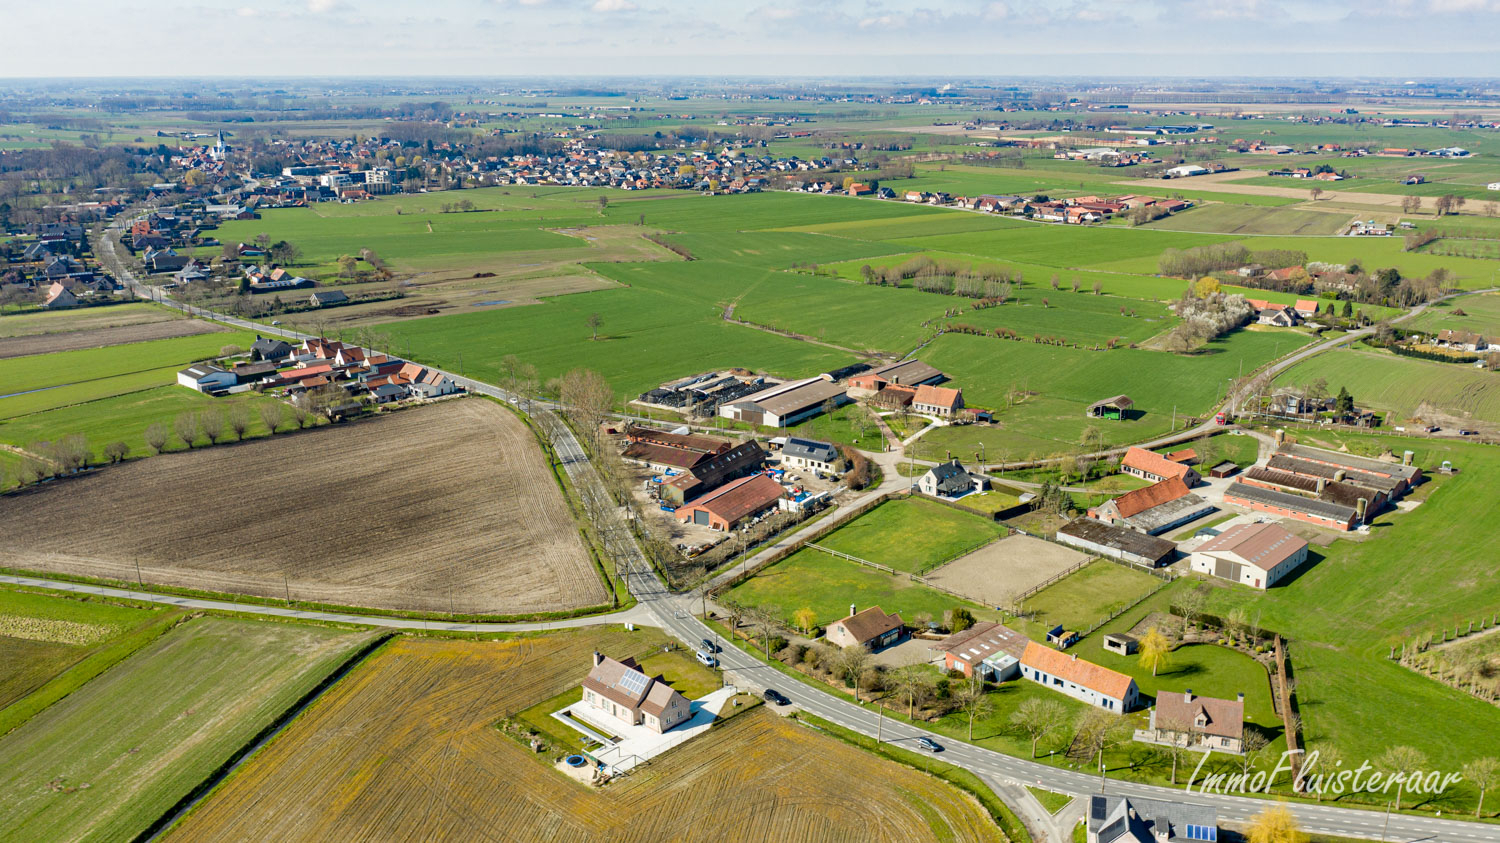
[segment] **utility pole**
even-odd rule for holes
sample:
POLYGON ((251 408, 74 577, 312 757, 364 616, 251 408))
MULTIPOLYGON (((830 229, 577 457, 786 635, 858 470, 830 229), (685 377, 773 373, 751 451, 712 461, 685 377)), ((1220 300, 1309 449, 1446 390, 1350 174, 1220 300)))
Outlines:
POLYGON ((137 574, 138 582, 138 586, 143 589, 144 588, 140 570, 139 559, 135 557, 135 566, 137 574))
POLYGON ((288 577, 284 573, 284 586, 287 603, 290 607, 292 602, 290 598, 289 587, 289 581, 288 577))

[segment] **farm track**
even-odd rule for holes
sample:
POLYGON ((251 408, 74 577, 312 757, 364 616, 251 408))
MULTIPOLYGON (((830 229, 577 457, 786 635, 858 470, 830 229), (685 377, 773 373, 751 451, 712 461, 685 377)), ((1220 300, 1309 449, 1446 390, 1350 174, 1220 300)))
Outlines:
POLYGON ((140 579, 174 587, 406 611, 518 614, 575 609, 605 603, 609 598, 531 431, 513 414, 490 402, 463 399, 342 426, 135 462, 68 481, 65 494, 46 488, 12 497, 0 515, 0 527, 16 536, 0 553, 5 567, 125 581, 140 579), (77 523, 96 525, 80 534, 77 523))

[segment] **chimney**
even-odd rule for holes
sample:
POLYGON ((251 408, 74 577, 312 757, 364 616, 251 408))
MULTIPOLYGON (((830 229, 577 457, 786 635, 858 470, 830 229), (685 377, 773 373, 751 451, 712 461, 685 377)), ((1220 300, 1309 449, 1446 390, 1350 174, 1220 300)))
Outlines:
POLYGON ((852 616, 856 613, 856 604, 851 603, 849 607, 849 615, 852 616))
POLYGON ((1346 474, 1346 469, 1339 469, 1335 472, 1334 479, 1335 482, 1341 482, 1345 480, 1346 474))
POLYGON ((1324 478, 1318 478, 1316 481, 1316 493, 1320 495, 1324 492, 1327 480, 1324 478))
POLYGON ((593 651, 593 665, 597 667, 602 663, 604 657, 597 651, 593 651))
POLYGON ((1405 450, 1403 456, 1402 465, 1409 466, 1412 464, 1414 457, 1414 452, 1411 450, 1405 450))
POLYGON ((1184 693, 1184 702, 1189 703, 1193 701, 1194 697, 1193 692, 1188 688, 1184 693))

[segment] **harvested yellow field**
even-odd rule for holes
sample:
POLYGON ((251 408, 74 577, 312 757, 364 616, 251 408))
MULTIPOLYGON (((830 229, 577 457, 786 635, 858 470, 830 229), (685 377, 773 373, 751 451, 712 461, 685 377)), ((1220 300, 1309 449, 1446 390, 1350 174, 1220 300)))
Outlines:
POLYGON ((486 840, 633 841, 694 840, 739 841, 1001 840, 1002 835, 973 798, 927 775, 876 757, 758 708, 731 720, 598 791, 567 778, 492 726, 498 720, 576 685, 586 674, 591 650, 627 654, 642 643, 622 632, 589 631, 495 643, 398 639, 340 683, 172 831, 171 841, 277 840, 281 841, 486 840))

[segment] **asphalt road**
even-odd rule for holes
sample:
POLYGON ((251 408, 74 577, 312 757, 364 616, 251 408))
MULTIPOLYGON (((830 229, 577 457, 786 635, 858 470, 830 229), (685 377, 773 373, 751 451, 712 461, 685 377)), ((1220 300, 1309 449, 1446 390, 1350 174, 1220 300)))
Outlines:
MULTIPOLYGON (((928 737, 946 748, 937 757, 985 776, 1078 795, 1104 792, 1210 805, 1217 809, 1221 821, 1244 822, 1267 806, 1265 800, 1214 794, 1187 794, 1178 789, 1101 779, 1095 774, 1065 770, 988 750, 882 717, 875 712, 788 677, 731 644, 719 654, 723 667, 754 691, 774 686, 802 709, 857 732, 913 748, 918 737, 928 737)), ((1307 831, 1331 835, 1400 841, 1475 843, 1500 841, 1500 827, 1454 820, 1377 812, 1312 804, 1288 803, 1307 831)), ((629 587, 640 603, 632 612, 643 611, 659 626, 694 649, 703 641, 717 636, 693 614, 700 598, 698 594, 675 595, 669 592, 627 531, 617 547, 624 553, 629 587)), ((568 428, 545 405, 530 406, 530 414, 548 433, 561 464, 577 488, 598 488, 602 485, 586 453, 568 428)), ((308 336, 165 300, 163 304, 231 325, 299 340, 308 336)), ((1274 374, 1310 356, 1371 332, 1367 329, 1303 349, 1270 368, 1274 374)), ((425 621, 348 615, 336 617, 342 622, 423 629, 425 621)), ((503 389, 446 372, 467 389, 514 403, 517 399, 503 389)), ((117 260, 120 277, 143 298, 156 298, 117 260)), ((257 609, 225 601, 195 601, 207 607, 249 612, 257 609)), ((191 600, 135 592, 135 598, 195 605, 191 600)), ((556 623, 569 626, 612 619, 615 615, 556 623)), ((483 624, 484 630, 523 629, 529 625, 483 624)), ((103 248, 114 258, 113 238, 105 236, 103 248)), ((78 586, 38 580, 36 584, 73 589, 78 586)), ((1225 403, 1231 407, 1249 393, 1241 391, 1225 403)), ((309 619, 325 613, 304 613, 309 619)), ((1425 305, 1402 318, 1415 316, 1425 305)), ((440 628, 463 629, 463 624, 440 628)))

